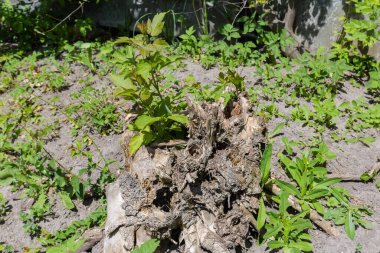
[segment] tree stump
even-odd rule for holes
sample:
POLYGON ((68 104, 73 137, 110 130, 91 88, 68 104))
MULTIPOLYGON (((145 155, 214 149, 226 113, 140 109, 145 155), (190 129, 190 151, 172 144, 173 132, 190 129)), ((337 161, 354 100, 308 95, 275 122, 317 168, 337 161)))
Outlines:
POLYGON ((259 167, 262 151, 265 146, 265 128, 263 119, 254 116, 250 110, 249 102, 243 95, 237 100, 224 107, 222 103, 189 103, 188 111, 189 123, 188 141, 181 148, 170 143, 143 147, 132 157, 129 156, 128 143, 134 133, 129 131, 124 132, 123 140, 126 157, 126 169, 113 184, 109 185, 107 190, 108 216, 105 228, 104 252, 111 253, 129 252, 149 238, 157 238, 162 241, 157 252, 186 252, 190 253, 213 252, 231 252, 249 247, 251 235, 255 233, 253 221, 258 208, 258 195, 262 190, 259 185, 260 179, 260 171, 259 167))

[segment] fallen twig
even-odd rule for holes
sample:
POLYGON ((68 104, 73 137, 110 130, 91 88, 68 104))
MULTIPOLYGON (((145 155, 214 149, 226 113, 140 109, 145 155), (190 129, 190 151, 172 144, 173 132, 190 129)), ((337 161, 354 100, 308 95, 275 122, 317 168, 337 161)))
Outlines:
POLYGON ((150 147, 157 148, 168 148, 178 146, 183 146, 187 144, 187 141, 183 140, 175 139, 176 140, 171 140, 167 142, 152 143, 150 146, 150 147))
MULTIPOLYGON (((336 237, 340 234, 338 230, 329 222, 323 219, 315 210, 311 210, 310 213, 309 217, 314 223, 328 234, 336 237)), ((302 210, 302 209, 297 198, 291 195, 290 195, 288 199, 289 202, 293 208, 299 212, 303 211, 302 210)), ((273 184, 272 184, 270 188, 270 189, 275 195, 279 195, 281 191, 281 190, 277 185, 273 184)))

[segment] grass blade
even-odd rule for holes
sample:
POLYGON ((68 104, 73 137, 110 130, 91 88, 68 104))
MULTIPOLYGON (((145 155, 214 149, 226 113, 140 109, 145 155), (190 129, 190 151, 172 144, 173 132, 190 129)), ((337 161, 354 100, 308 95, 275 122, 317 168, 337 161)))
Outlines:
POLYGON ((355 236, 355 225, 353 223, 352 213, 353 212, 349 211, 346 217, 345 224, 345 230, 348 236, 351 240, 353 240, 355 236))
POLYGON ((258 211, 257 225, 257 229, 260 230, 264 226, 266 218, 266 210, 263 198, 262 196, 260 199, 259 212, 258 211))
POLYGON ((264 151, 263 156, 261 160, 260 166, 261 174, 261 186, 262 186, 268 181, 270 174, 270 165, 272 153, 272 144, 268 144, 264 151))

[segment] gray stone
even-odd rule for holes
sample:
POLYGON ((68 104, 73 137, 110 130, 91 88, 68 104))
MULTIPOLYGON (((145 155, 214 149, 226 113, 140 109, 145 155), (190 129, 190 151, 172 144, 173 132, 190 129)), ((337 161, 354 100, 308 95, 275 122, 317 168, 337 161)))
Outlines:
POLYGON ((338 20, 341 16, 345 16, 344 6, 343 5, 342 0, 323 0, 313 1, 309 0, 307 1, 303 1, 296 7, 297 9, 295 24, 295 32, 300 39, 311 52, 315 52, 320 47, 330 48, 332 42, 336 41, 338 37, 338 33, 342 28, 342 21, 338 20))

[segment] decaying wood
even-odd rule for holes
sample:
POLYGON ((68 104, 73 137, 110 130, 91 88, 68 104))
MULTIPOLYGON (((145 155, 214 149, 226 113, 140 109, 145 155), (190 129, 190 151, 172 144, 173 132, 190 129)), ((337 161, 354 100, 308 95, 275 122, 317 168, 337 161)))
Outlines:
MULTIPOLYGON (((310 218, 314 223, 328 234, 336 237, 340 234, 338 230, 329 222, 323 219, 315 210, 311 210, 309 216, 310 218)), ((291 195, 290 195, 288 199, 289 204, 293 207, 292 208, 299 212, 303 211, 302 210, 302 209, 297 198, 291 195)), ((275 195, 279 195, 281 193, 281 189, 276 185, 272 184, 270 189, 275 195)))
POLYGON ((211 252, 230 252, 237 248, 244 248, 247 240, 254 231, 255 221, 253 213, 257 213, 258 203, 257 196, 263 190, 259 187, 261 150, 265 141, 265 127, 261 118, 253 116, 247 99, 242 96, 238 100, 224 107, 222 103, 193 103, 189 100, 189 135, 186 143, 177 141, 161 144, 157 143, 149 147, 142 147, 132 158, 128 154, 128 142, 134 133, 127 131, 124 135, 125 162, 127 169, 116 182, 107 188, 108 215, 105 230, 104 252, 111 253, 128 252, 141 242, 151 237, 159 238, 161 242, 159 252, 170 251, 196 253, 211 252))
POLYGON ((74 252, 76 253, 79 253, 86 252, 92 248, 100 241, 103 239, 103 229, 98 228, 94 228, 89 230, 88 230, 81 236, 80 240, 83 240, 84 242, 82 246, 78 249, 74 252))

